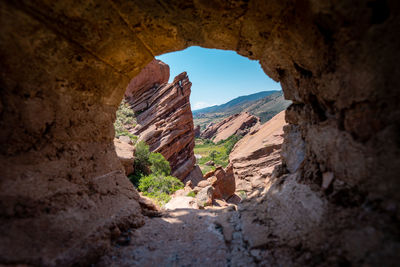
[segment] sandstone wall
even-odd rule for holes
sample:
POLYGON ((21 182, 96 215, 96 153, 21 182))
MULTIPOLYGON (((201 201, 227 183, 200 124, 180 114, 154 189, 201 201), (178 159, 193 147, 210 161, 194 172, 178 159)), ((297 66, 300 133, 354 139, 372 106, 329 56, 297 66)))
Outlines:
POLYGON ((268 184, 271 179, 275 166, 281 164, 281 149, 283 141, 283 128, 286 124, 285 119, 285 112, 282 111, 260 127, 247 134, 240 140, 237 143, 229 156, 229 160, 232 165, 235 177, 236 187, 236 192, 245 191, 249 196, 257 190, 262 191, 266 186, 266 181, 268 184))
POLYGON ((227 139, 234 134, 237 135, 243 136, 249 132, 250 132, 253 127, 257 127, 259 124, 259 118, 256 117, 247 112, 242 112, 244 113, 235 114, 226 118, 219 122, 209 126, 201 133, 200 137, 205 138, 212 139, 214 143, 227 139))
POLYGON ((159 60, 153 60, 144 68, 140 74, 131 81, 125 93, 125 96, 136 115, 137 126, 133 129, 133 134, 140 136, 138 141, 145 141, 150 147, 150 151, 161 153, 170 163, 172 175, 183 181, 193 171, 196 160, 193 153, 194 143, 194 128, 192 115, 189 101, 191 84, 187 75, 185 72, 177 76, 172 83, 168 84, 169 70, 169 66, 159 60))
POLYGON ((155 0, 145 1, 97 0, 72 4, 68 1, 26 1, 0 2, 0 64, 1 68, 0 121, 0 163, 1 167, 0 198, 0 262, 5 263, 28 263, 40 265, 65 265, 84 260, 108 247, 107 234, 114 225, 137 224, 141 222, 136 192, 123 175, 112 144, 115 113, 130 79, 157 55, 186 48, 191 45, 232 50, 250 58, 259 60, 264 71, 272 78, 281 82, 286 98, 294 102, 285 115, 289 124, 285 131, 286 152, 297 146, 305 155, 301 165, 293 165, 290 153, 283 158, 285 167, 266 199, 253 206, 262 217, 257 220, 259 228, 249 216, 249 229, 260 229, 259 239, 250 240, 251 245, 271 248, 269 255, 282 265, 293 259, 284 251, 305 251, 297 262, 331 258, 332 264, 344 263, 394 265, 398 260, 399 180, 400 162, 399 128, 399 52, 399 1, 317 1, 311 0, 279 1, 175 1, 171 4, 155 0), (327 190, 322 189, 323 178, 333 176, 335 180, 327 190))

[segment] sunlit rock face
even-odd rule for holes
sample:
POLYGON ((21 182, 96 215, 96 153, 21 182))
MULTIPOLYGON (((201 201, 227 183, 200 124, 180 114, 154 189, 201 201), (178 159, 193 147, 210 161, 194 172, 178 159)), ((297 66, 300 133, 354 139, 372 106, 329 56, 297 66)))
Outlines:
POLYGON ((159 60, 153 60, 144 68, 140 74, 131 81, 125 94, 125 96, 136 115, 137 125, 132 132, 139 137, 138 141, 145 141, 149 146, 151 151, 161 153, 170 163, 172 175, 177 176, 180 180, 184 181, 194 169, 195 159, 193 151, 194 145, 194 130, 193 119, 189 100, 191 89, 191 83, 186 73, 182 73, 176 77, 172 83, 168 83, 169 73, 169 66, 159 60))
POLYGON ((238 142, 235 146, 229 157, 229 159, 232 164, 236 182, 236 190, 239 194, 242 190, 248 195, 250 195, 257 190, 262 191, 266 186, 266 182, 270 182, 275 166, 281 164, 281 149, 283 141, 283 128, 286 124, 285 119, 285 111, 282 111, 264 124, 254 129, 240 140, 238 142))
POLYGON ((0 162, 1 166, 0 215, 0 262, 5 263, 24 263, 40 265, 70 265, 77 262, 87 263, 110 246, 109 235, 115 227, 138 226, 143 223, 136 192, 124 175, 113 146, 115 112, 131 79, 157 55, 186 48, 191 45, 232 50, 250 58, 259 60, 264 71, 272 78, 281 82, 285 97, 293 102, 286 113, 285 146, 305 156, 298 166, 289 153, 284 154, 282 168, 262 201, 250 205, 260 217, 254 220, 260 227, 246 227, 260 230, 261 241, 248 240, 253 245, 270 249, 267 257, 283 265, 288 262, 304 263, 327 259, 327 264, 394 265, 398 262, 399 179, 400 166, 399 123, 399 34, 399 1, 393 1, 250 1, 176 1, 168 6, 159 1, 106 1, 98 0, 71 5, 70 1, 37 1, 30 2, 1 2, 0 64, 1 68, 0 121, 0 162), (306 221, 301 215, 314 210, 306 221), (278 224, 286 217, 291 225, 278 224), (299 207, 300 212, 291 213, 291 207, 299 207), (300 247, 300 252, 309 251, 295 259, 300 247))
POLYGON ((230 136, 234 135, 243 136, 249 132, 250 132, 252 128, 259 126, 259 118, 256 117, 247 112, 243 112, 241 113, 232 115, 228 117, 217 123, 207 126, 205 130, 201 133, 200 137, 203 138, 212 139, 214 143, 218 143, 220 141, 228 139, 230 136))

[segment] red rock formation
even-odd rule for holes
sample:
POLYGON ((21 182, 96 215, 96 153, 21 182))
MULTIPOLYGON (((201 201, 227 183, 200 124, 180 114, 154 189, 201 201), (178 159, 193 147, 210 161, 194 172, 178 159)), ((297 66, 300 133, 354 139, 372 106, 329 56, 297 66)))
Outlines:
POLYGON ((234 134, 243 136, 251 130, 255 125, 259 123, 259 119, 247 112, 242 113, 233 115, 221 121, 221 122, 209 125, 200 135, 203 138, 213 139, 214 142, 216 142, 227 139, 234 134))
POLYGON ((194 129, 194 133, 196 138, 199 137, 200 137, 201 131, 200 125, 197 125, 194 129))
POLYGON ((128 143, 126 142, 121 141, 121 139, 114 139, 114 144, 117 155, 119 159, 125 170, 125 174, 128 175, 133 173, 134 171, 134 166, 133 168, 134 160, 134 147, 128 143))
MULTIPOLYGON (((400 17, 399 1, 349 1, 345 0, 315 1, 190 1, 178 0, 166 6, 164 1, 76 1, 37 1, 0 1, 0 81, 2 92, 0 96, 0 178, 0 260, 1 264, 56 265, 86 265, 110 245, 107 232, 116 225, 129 227, 143 223, 137 193, 124 174, 113 145, 113 121, 129 80, 157 55, 184 49, 192 45, 230 50, 258 61, 266 73, 281 84, 286 98, 292 100, 285 130, 286 145, 298 152, 297 159, 282 158, 291 175, 283 175, 263 202, 255 202, 249 214, 260 214, 257 219, 241 214, 248 227, 243 227, 243 238, 249 240, 250 247, 259 250, 258 265, 375 265, 394 266, 399 262, 399 244, 400 190, 399 101, 400 75, 398 66, 400 41, 398 32, 400 17), (322 191, 321 182, 328 171, 334 175, 327 191, 322 191), (301 165, 297 166, 301 155, 305 155, 301 165)), ((209 247, 198 255, 189 247, 191 257, 218 250, 209 247)), ((238 266, 233 252, 230 259, 233 266, 238 266)), ((154 260, 154 247, 149 260, 154 260)), ((153 233, 153 224, 147 233, 153 233)), ((168 223, 176 227, 183 224, 168 223)))
POLYGON ((165 83, 168 77, 169 67, 164 63, 158 60, 153 60, 140 74, 131 81, 125 96, 134 111, 137 115, 137 125, 132 132, 139 137, 139 141, 145 141, 150 147, 151 151, 161 153, 170 163, 172 174, 182 180, 189 176, 193 170, 194 174, 199 174, 195 169, 195 159, 193 151, 194 145, 194 140, 193 119, 189 101, 191 84, 186 73, 184 72, 177 76, 171 84, 165 83))
POLYGON ((213 186, 214 189, 213 194, 213 199, 222 199, 226 200, 230 197, 235 193, 235 179, 233 171, 232 165, 230 165, 224 170, 221 166, 212 171, 207 173, 205 178, 208 179, 200 181, 194 189, 196 191, 207 186, 213 186))
MULTIPOLYGON (((170 75, 170 70, 168 65, 163 62, 159 60, 154 59, 145 67, 141 71, 135 78, 131 80, 125 92, 125 97, 129 103, 133 101, 137 103, 136 99, 146 92, 151 88, 155 88, 162 84, 164 84, 168 82, 170 75)), ((140 106, 136 106, 136 109, 140 109, 140 106)))
POLYGON ((255 188, 261 188, 265 186, 265 179, 272 174, 275 166, 281 162, 280 157, 281 148, 283 140, 283 128, 286 123, 285 120, 285 111, 282 111, 260 127, 260 128, 242 138, 235 146, 229 158, 232 165, 236 181, 236 191, 243 190, 250 194, 255 188))

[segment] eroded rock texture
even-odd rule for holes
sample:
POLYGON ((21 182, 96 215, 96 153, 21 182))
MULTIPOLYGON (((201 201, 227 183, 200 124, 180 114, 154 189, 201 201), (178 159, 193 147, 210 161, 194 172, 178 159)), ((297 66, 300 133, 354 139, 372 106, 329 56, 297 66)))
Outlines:
POLYGON ((161 1, 84 1, 72 4, 68 1, 37 1, 1 1, 0 6, 0 64, 1 68, 0 121, 0 159, 1 171, 0 194, 0 262, 5 263, 26 263, 40 265, 64 265, 86 261, 108 247, 108 234, 115 225, 138 225, 142 223, 136 192, 123 173, 112 144, 115 113, 130 80, 157 55, 195 45, 236 51, 240 54, 259 61, 268 75, 282 84, 285 97, 294 102, 285 114, 289 125, 285 129, 285 151, 304 155, 303 163, 298 166, 290 153, 285 154, 282 169, 263 200, 249 204, 250 214, 258 214, 260 218, 248 219, 248 229, 259 232, 260 241, 248 240, 251 246, 270 249, 268 253, 261 253, 257 260, 264 263, 268 261, 282 265, 297 264, 318 264, 393 265, 398 264, 400 203, 398 175, 400 171, 399 112, 399 21, 400 2, 395 0, 379 1, 314 0, 280 1, 177 1, 167 4, 161 1), (323 178, 334 177, 326 191, 322 186, 323 178))
POLYGON ((192 115, 189 101, 191 84, 186 73, 182 73, 176 77, 172 83, 168 84, 169 72, 169 66, 158 60, 153 60, 150 64, 146 66, 140 74, 131 81, 125 94, 127 100, 136 115, 137 126, 133 129, 133 134, 140 136, 138 141, 145 141, 149 146, 151 151, 161 153, 170 163, 172 175, 179 178, 181 180, 185 180, 194 169, 195 162, 196 162, 193 151, 194 145, 194 128, 192 115))
MULTIPOLYGON (((125 171, 125 174, 128 175, 132 174, 134 171, 134 159, 135 161, 134 152, 134 147, 130 144, 129 143, 130 139, 127 143, 125 139, 125 138, 116 139, 116 137, 113 142, 114 142, 115 149, 119 160, 123 166, 125 171)), ((125 137, 127 136, 122 136, 125 137)))
POLYGON ((242 138, 235 146, 229 157, 229 159, 232 165, 236 183, 236 192, 244 191, 248 194, 252 194, 255 189, 263 190, 266 182, 268 182, 274 170, 275 166, 281 164, 281 148, 283 140, 283 128, 286 124, 285 119, 285 112, 282 111, 260 127, 254 130, 242 138))
POLYGON ((228 139, 230 136, 235 135, 245 136, 244 135, 251 131, 251 129, 259 124, 259 118, 256 117, 247 112, 242 112, 244 113, 235 114, 217 123, 210 125, 202 132, 201 131, 200 137, 203 138, 212 139, 216 143, 222 140, 228 139))

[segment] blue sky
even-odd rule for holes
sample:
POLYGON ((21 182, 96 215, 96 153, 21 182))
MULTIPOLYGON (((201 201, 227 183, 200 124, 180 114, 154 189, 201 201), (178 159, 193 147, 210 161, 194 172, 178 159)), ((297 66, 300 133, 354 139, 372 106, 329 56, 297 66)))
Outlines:
POLYGON ((242 95, 246 95, 262 91, 277 90, 281 90, 281 86, 266 75, 263 71, 258 61, 254 61, 239 55, 235 52, 215 49, 207 49, 199 47, 191 47, 184 50, 155 57, 170 65, 170 82, 179 74, 184 71, 188 72, 189 79, 192 83, 192 88, 190 101, 193 110, 227 102, 232 99, 242 95))

